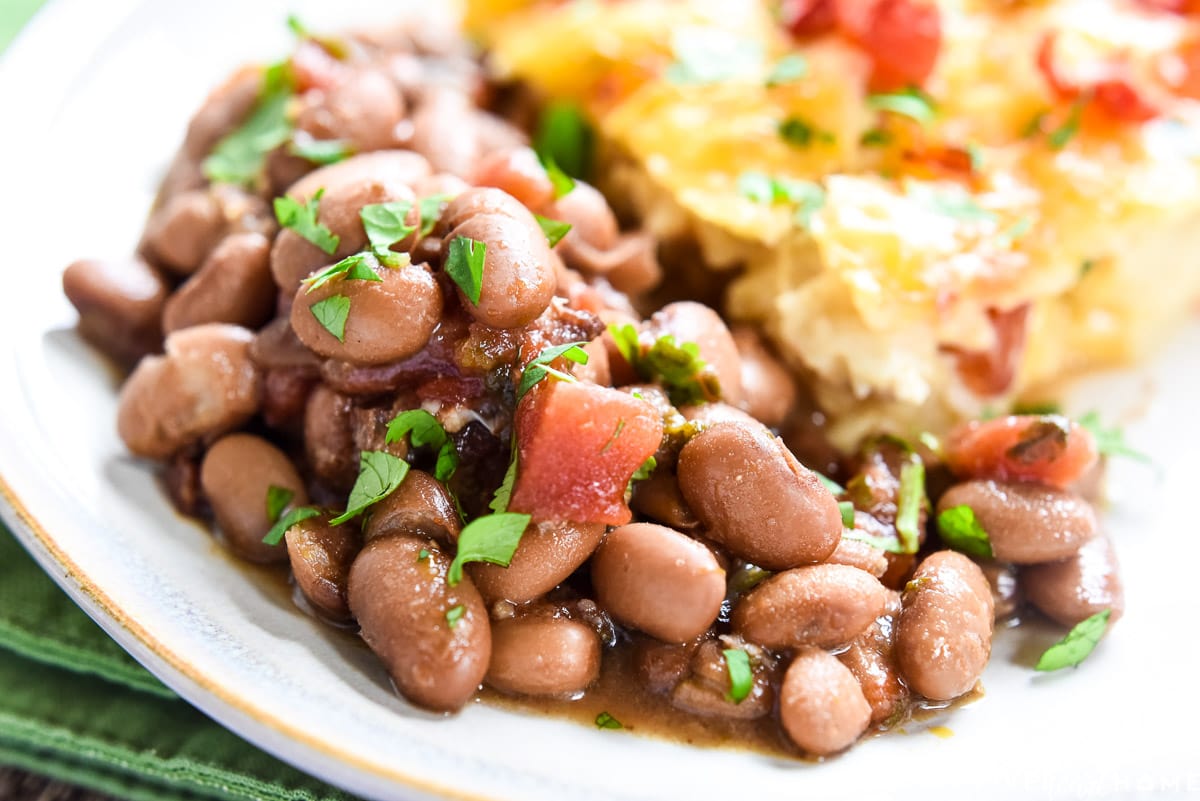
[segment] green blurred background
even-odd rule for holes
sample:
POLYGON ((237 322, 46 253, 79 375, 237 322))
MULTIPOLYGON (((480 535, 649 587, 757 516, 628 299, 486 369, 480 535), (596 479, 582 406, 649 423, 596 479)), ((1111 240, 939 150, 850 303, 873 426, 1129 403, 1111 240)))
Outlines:
POLYGON ((46 0, 4 0, 0 5, 0 51, 3 51, 12 40, 23 25, 46 0))

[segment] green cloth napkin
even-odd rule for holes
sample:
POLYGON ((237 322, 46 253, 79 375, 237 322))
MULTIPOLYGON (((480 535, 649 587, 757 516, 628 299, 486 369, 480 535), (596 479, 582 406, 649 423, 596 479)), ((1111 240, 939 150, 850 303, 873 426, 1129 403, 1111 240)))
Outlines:
POLYGON ((0 524, 0 764, 17 767, 133 801, 340 801, 352 797, 302 774, 217 725, 176 696, 126 654, 51 581, 0 524))

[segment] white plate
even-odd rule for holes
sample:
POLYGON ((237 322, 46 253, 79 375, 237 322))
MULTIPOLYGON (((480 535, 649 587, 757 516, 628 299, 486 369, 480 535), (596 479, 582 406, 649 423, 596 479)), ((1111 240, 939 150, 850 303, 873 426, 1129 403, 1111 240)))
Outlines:
POLYGON ((747 798, 954 799, 1182 797, 1200 795, 1200 761, 1193 727, 1200 714, 1194 672, 1200 660, 1196 631, 1196 516, 1200 325, 1183 332, 1155 363, 1079 390, 1076 407, 1138 417, 1128 434, 1155 457, 1159 472, 1117 463, 1112 472, 1114 506, 1106 517, 1123 561, 1129 612, 1080 669, 1043 677, 1027 668, 1032 655, 1052 639, 1046 631, 1005 632, 985 677, 987 697, 945 718, 955 735, 944 739, 920 729, 867 742, 827 764, 812 765, 730 750, 705 750, 475 705, 447 720, 416 712, 395 696, 371 655, 297 612, 285 597, 232 566, 204 532, 176 517, 146 467, 127 457, 114 433, 115 396, 113 374, 72 332, 74 315, 59 293, 59 270, 76 256, 119 256, 131 251, 157 179, 205 90, 242 59, 269 60, 288 46, 284 15, 296 9, 317 28, 396 12, 398 5, 230 0, 195 2, 62 0, 46 8, 0 64, 4 294, 0 306, 0 485, 4 518, 47 570, 103 627, 166 683, 217 720, 301 769, 366 796, 394 799, 439 797, 523 801, 747 798))

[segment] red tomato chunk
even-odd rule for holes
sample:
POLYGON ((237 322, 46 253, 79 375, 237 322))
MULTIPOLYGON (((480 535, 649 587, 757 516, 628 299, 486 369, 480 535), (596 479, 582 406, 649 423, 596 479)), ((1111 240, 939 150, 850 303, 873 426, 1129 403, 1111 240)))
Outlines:
POLYGON ((958 477, 989 478, 1004 481, 1032 481, 1058 487, 1067 487, 1093 466, 1098 457, 1097 445, 1092 434, 1074 422, 1060 416, 1015 415, 984 422, 972 422, 957 426, 946 439, 945 454, 948 466, 958 477))

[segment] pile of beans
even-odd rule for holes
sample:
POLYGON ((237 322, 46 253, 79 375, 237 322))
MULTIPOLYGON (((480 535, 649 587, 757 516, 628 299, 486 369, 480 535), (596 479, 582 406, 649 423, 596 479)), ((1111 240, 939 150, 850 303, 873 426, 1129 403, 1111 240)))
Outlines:
POLYGON ((243 69, 215 91, 195 115, 132 261, 76 261, 63 276, 83 337, 132 370, 121 391, 117 429, 132 454, 160 462, 171 497, 182 511, 209 520, 230 550, 253 563, 287 563, 309 612, 337 626, 356 626, 408 701, 430 710, 457 711, 485 685, 508 695, 584 699, 615 649, 630 654, 640 689, 696 716, 776 721, 796 749, 812 756, 835 753, 929 701, 949 701, 972 691, 987 663, 995 620, 1015 615, 1023 597, 1055 620, 1068 625, 1122 602, 1113 553, 1088 502, 1071 490, 1095 471, 1096 446, 1087 432, 1057 417, 1014 417, 964 426, 936 450, 883 437, 833 462, 803 435, 812 417, 790 376, 751 328, 730 328, 710 307, 679 299, 643 317, 644 295, 661 280, 654 239, 621 228, 603 196, 581 180, 564 190, 514 125, 485 111, 490 89, 458 40, 417 28, 331 39, 303 38, 287 65, 294 86, 286 108, 293 135, 342 144, 346 157, 321 167, 283 143, 269 150, 252 182, 209 182, 203 164, 212 151, 261 107, 264 70, 243 69), (530 516, 508 565, 468 560, 461 580, 451 579, 466 525, 491 515, 511 464, 516 471, 505 513, 530 516), (315 287, 312 280, 333 264, 373 248, 361 215, 367 206, 408 202, 408 225, 372 281, 343 273, 315 287), (358 517, 338 524, 366 454, 385 454, 409 466, 401 482, 358 517), (990 537, 995 559, 976 561, 940 545, 929 511, 968 506, 990 537), (387 434, 398 414, 419 409, 432 415, 446 435, 458 467, 447 472, 430 447, 387 434), (315 221, 338 239, 332 249, 277 221, 270 202, 281 196, 316 207, 315 221), (476 298, 446 269, 462 239, 486 245, 476 298), (337 296, 349 300, 340 337, 313 308, 337 296), (263 540, 284 509, 311 508, 275 545, 263 540), (549 349, 576 343, 579 352, 541 360, 552 371, 530 389, 520 387, 549 349), (915 464, 929 477, 905 500, 905 468, 915 464), (572 226, 553 246, 542 228, 546 219, 572 226), (796 455, 847 482, 834 491, 796 455), (748 672, 737 691, 732 652, 744 654, 748 672))

